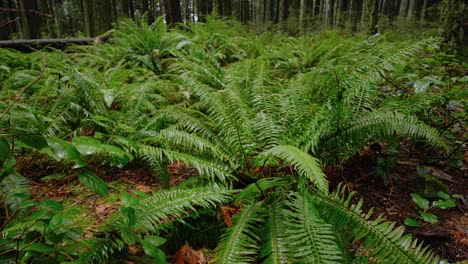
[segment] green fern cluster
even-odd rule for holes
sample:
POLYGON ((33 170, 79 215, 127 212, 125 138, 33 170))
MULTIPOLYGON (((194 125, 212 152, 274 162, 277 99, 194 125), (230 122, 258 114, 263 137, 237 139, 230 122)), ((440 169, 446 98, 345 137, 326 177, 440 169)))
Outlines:
MULTIPOLYGON (((9 154, 20 155, 27 151, 45 154, 70 166, 62 169, 77 175, 84 184, 98 194, 106 195, 109 189, 99 177, 84 169, 88 162, 121 167, 135 160, 148 166, 169 184, 167 164, 179 162, 196 169, 199 177, 194 186, 161 190, 151 195, 122 194, 119 210, 88 238, 78 243, 76 237, 83 237, 82 229, 75 237, 66 232, 61 233, 60 250, 48 250, 54 240, 38 239, 48 249, 41 253, 50 259, 55 255, 62 261, 104 262, 130 245, 141 244, 146 255, 165 262, 164 235, 187 217, 196 218, 200 211, 228 204, 240 208, 239 214, 233 216, 233 225, 226 229, 213 253, 212 263, 434 263, 438 261, 430 251, 393 224, 362 211, 362 202, 352 203, 354 194, 347 194, 342 186, 332 192, 322 168, 329 165, 342 165, 371 141, 408 137, 445 150, 447 146, 437 130, 395 108, 381 107, 379 87, 398 67, 402 67, 429 46, 435 45, 438 40, 428 39, 415 43, 391 43, 381 36, 346 38, 335 32, 297 38, 268 34, 253 36, 243 29, 240 35, 233 30, 239 24, 208 19, 206 24, 184 25, 169 31, 161 18, 151 25, 144 24, 144 17, 137 15, 137 20, 124 20, 113 33, 115 43, 71 48, 65 53, 57 51, 45 53, 47 66, 41 67, 41 53, 24 54, 8 53, 1 60, 23 57, 22 62, 0 68, 0 114, 7 108, 6 99, 14 97, 19 88, 35 78, 43 67, 43 76, 0 120, 1 142, 6 142, 9 154)), ((10 219, 0 232, 0 253, 16 252, 27 260, 28 248, 5 248, 22 232, 28 234, 22 241, 28 243, 33 235, 55 232, 54 217, 41 219, 48 231, 27 229, 26 225, 34 216, 35 209, 26 207, 24 216, 10 219)), ((7 194, 6 189, 23 190, 27 182, 20 175, 2 175, 1 199, 8 212, 16 210, 24 197, 7 194)), ((67 212, 54 203, 50 206, 61 209, 53 214, 64 216, 67 212)))

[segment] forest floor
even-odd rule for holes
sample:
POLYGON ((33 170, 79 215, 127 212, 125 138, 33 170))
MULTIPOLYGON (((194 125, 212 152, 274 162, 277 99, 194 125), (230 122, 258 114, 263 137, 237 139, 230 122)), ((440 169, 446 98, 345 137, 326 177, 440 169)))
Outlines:
MULTIPOLYGON (((341 170, 333 169, 325 169, 333 189, 340 183, 344 182, 349 191, 357 191, 356 203, 361 197, 364 201, 364 210, 374 209, 375 216, 382 214, 388 219, 402 225, 406 217, 417 218, 418 208, 411 199, 410 193, 417 192, 421 194, 429 193, 427 189, 431 188, 424 178, 418 176, 417 170, 418 166, 425 166, 428 170, 428 174, 438 179, 438 183, 449 188, 453 193, 462 194, 467 199, 468 181, 468 148, 463 149, 464 157, 463 166, 458 169, 447 169, 430 165, 427 156, 428 150, 412 146, 408 143, 403 143, 395 165, 391 170, 387 167, 386 172, 389 177, 387 184, 377 175, 376 170, 379 158, 387 157, 384 144, 382 153, 376 153, 368 149, 364 149, 361 154, 348 162, 341 170)), ((49 199, 61 202, 69 206, 80 206, 87 214, 88 224, 90 233, 113 213, 118 210, 120 193, 127 192, 134 194, 140 192, 148 194, 162 187, 157 177, 151 174, 149 170, 135 164, 121 169, 117 168, 97 165, 93 167, 93 172, 106 181, 109 187, 109 195, 105 197, 98 196, 79 183, 74 175, 58 180, 46 181, 34 180, 48 174, 48 168, 54 168, 56 164, 44 163, 37 156, 34 163, 30 157, 23 157, 20 170, 23 175, 27 175, 33 182, 33 195, 38 199, 49 199)), ((444 210, 435 208, 429 210, 438 217, 438 222, 434 224, 422 222, 420 227, 406 227, 406 231, 414 235, 432 247, 439 256, 450 261, 468 260, 468 201, 464 199, 456 199, 457 207, 444 210)), ((181 163, 175 163, 167 166, 170 177, 170 186, 174 186, 186 179, 198 174, 195 169, 186 167, 181 163)), ((137 255, 142 253, 140 249, 133 249, 133 254, 137 255)))
MULTIPOLYGON (((397 160, 396 169, 389 173, 391 178, 386 185, 383 180, 375 174, 378 155, 370 151, 365 151, 359 156, 349 161, 343 170, 336 172, 329 176, 333 185, 344 182, 350 191, 357 191, 358 197, 364 200, 363 208, 367 210, 374 208, 375 216, 383 214, 387 220, 395 221, 400 225, 404 226, 404 220, 408 217, 416 219, 419 209, 412 200, 410 193, 416 192, 422 195, 426 192, 428 200, 432 201, 436 199, 428 196, 440 187, 436 185, 448 187, 453 193, 462 194, 465 198, 456 200, 457 207, 446 209, 432 208, 428 211, 438 216, 438 222, 433 224, 420 221, 421 227, 406 227, 406 231, 410 233, 431 246, 439 256, 452 262, 464 260, 468 260, 468 202, 467 198, 468 182, 468 147, 463 150, 464 155, 463 166, 458 169, 441 168, 434 165, 429 165, 427 154, 429 150, 412 147, 408 144, 403 144, 397 160), (428 175, 436 181, 435 185, 419 175, 417 171, 419 166, 423 166, 428 169, 428 175)), ((385 151, 380 155, 385 155, 385 151)))

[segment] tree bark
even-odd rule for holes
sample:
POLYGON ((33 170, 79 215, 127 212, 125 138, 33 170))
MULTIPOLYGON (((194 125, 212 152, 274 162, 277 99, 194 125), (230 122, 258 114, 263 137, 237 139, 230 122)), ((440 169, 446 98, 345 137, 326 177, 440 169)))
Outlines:
POLYGON ((173 24, 182 22, 182 19, 180 5, 180 0, 165 0, 164 3, 166 12, 165 12, 167 24, 171 25, 173 24))
POLYGON ((82 0, 83 11, 84 17, 85 27, 86 35, 90 37, 94 36, 95 35, 94 26, 94 18, 92 4, 92 0, 82 0))
POLYGON ((441 14, 442 23, 441 34, 443 41, 442 45, 442 49, 448 53, 463 56, 464 36, 464 24, 466 19, 467 5, 461 0, 443 0, 441 14))
POLYGON ((365 0, 363 4, 363 8, 361 20, 361 25, 362 31, 366 34, 375 34, 377 31, 377 27, 376 29, 377 23, 377 4, 378 4, 376 0, 365 0))
POLYGON ((40 28, 41 20, 38 15, 31 12, 27 12, 27 10, 37 10, 37 4, 35 0, 18 0, 18 6, 20 10, 21 25, 21 29, 22 37, 27 39, 34 38, 40 38, 40 33, 41 35, 40 28))

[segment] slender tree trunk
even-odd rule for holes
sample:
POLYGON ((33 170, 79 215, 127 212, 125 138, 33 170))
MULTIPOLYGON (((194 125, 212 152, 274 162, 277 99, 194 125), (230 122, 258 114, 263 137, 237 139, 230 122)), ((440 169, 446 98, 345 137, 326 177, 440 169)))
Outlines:
POLYGON ((315 17, 317 5, 317 0, 313 0, 312 7, 312 17, 315 17))
MULTIPOLYGON (((2 40, 4 40, 8 39, 11 32, 10 32, 8 24, 11 23, 12 23, 9 15, 7 12, 1 13, 0 11, 0 39, 2 40)), ((6 0, 0 0, 0 7, 4 7, 7 8, 8 6, 6 2, 6 0)))
POLYGON ((422 23, 422 25, 425 21, 425 16, 427 5, 427 0, 424 0, 423 5, 421 10, 420 19, 420 23, 422 23))
POLYGON ((84 17, 85 27, 86 35, 90 37, 91 37, 95 36, 94 25, 94 18, 92 4, 92 0, 82 0, 83 11, 84 17))
POLYGON ((409 21, 413 18, 415 5, 415 0, 410 0, 407 13, 406 19, 409 21))
POLYGON ((166 18, 166 22, 169 24, 179 23, 182 22, 181 12, 180 7, 180 0, 165 0, 166 1, 164 1, 166 13, 165 11, 166 18))
POLYGON ((442 23, 441 34, 443 41, 442 49, 445 51, 452 54, 457 54, 463 57, 464 37, 464 23, 466 23, 467 12, 468 6, 461 0, 443 0, 442 5, 441 15, 442 23))
POLYGON ((408 5, 408 0, 401 0, 400 4, 399 13, 399 17, 406 17, 407 13, 408 5))
POLYGON ((304 27, 304 23, 303 21, 304 17, 305 1, 306 0, 300 0, 299 15, 299 25, 301 33, 303 33, 304 27))
POLYGON ((284 0, 278 0, 277 11, 278 23, 281 24, 283 23, 284 17, 284 0))
POLYGON ((264 3, 265 12, 263 13, 265 14, 264 19, 265 22, 271 22, 272 20, 272 0, 265 0, 264 3))

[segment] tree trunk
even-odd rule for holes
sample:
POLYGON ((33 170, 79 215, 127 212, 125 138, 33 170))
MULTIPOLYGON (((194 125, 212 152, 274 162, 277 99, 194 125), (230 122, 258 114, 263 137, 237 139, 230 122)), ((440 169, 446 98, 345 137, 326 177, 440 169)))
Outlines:
POLYGON ((464 36, 464 25, 466 17, 467 9, 467 5, 461 0, 443 0, 442 5, 441 15, 442 23, 441 34, 443 41, 442 45, 442 49, 448 53, 455 54, 463 56, 464 36))
POLYGON ((84 18, 85 23, 85 27, 86 35, 90 37, 95 36, 94 25, 94 18, 92 4, 92 0, 83 0, 82 2, 84 18))
POLYGON ((377 23, 377 4, 378 4, 376 0, 365 0, 363 4, 363 8, 361 20, 361 28, 364 33, 369 34, 375 34, 377 31, 377 27, 376 29, 377 23))
POLYGON ((408 4, 408 0, 401 0, 400 4, 399 13, 399 17, 406 17, 407 13, 408 4))
POLYGON ((406 19, 409 21, 413 18, 415 5, 415 0, 410 0, 407 13, 406 19))
MULTIPOLYGON (((9 28, 9 24, 12 23, 9 13, 5 12, 0 12, 0 39, 4 40, 8 39, 11 32, 10 32, 9 28)), ((8 8, 8 6, 6 2, 6 0, 0 0, 0 7, 8 8)))
POLYGON ((265 0, 264 3, 264 9, 265 7, 264 16, 264 22, 271 22, 272 20, 272 0, 265 0))
POLYGON ((420 18, 420 22, 422 25, 425 21, 425 16, 427 5, 427 0, 424 0, 424 1, 421 12, 420 18))
POLYGON ((171 24, 183 22, 182 21, 180 6, 180 0, 165 0, 164 3, 166 12, 165 12, 167 24, 171 25, 171 24))
POLYGON ((36 1, 32 0, 18 0, 18 6, 20 10, 21 25, 21 29, 22 37, 28 39, 35 38, 33 39, 40 38, 40 29, 41 20, 38 15, 31 12, 27 12, 27 10, 36 10, 37 12, 38 7, 36 1))
POLYGON ((305 0, 300 0, 299 15, 299 25, 301 33, 303 33, 304 28, 304 24, 303 24, 305 4, 305 0))

